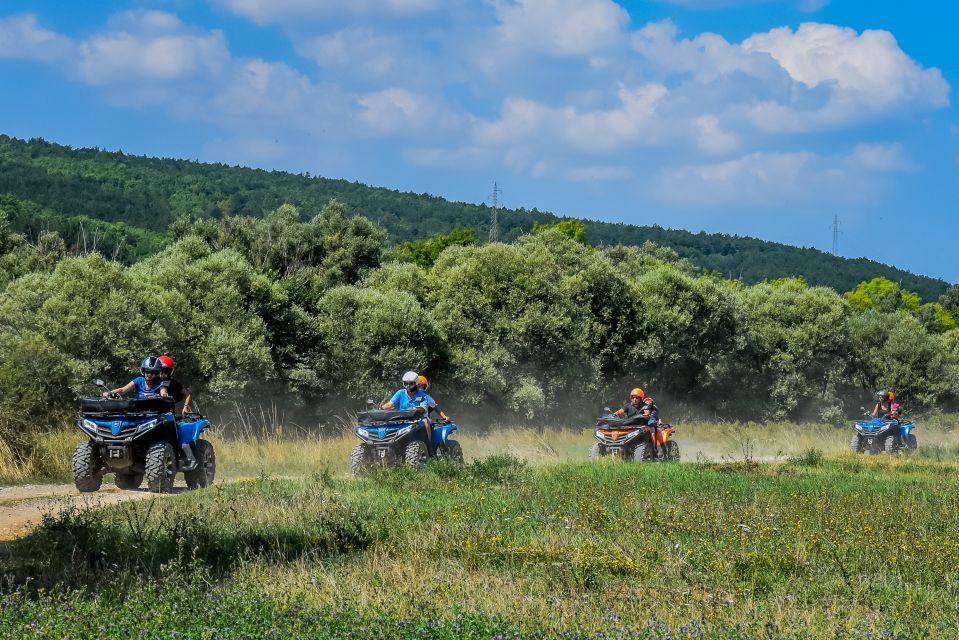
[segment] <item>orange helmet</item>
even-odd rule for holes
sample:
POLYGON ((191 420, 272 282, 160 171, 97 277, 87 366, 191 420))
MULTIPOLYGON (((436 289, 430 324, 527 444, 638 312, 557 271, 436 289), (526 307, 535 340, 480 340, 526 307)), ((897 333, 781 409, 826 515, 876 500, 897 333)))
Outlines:
POLYGON ((421 375, 419 375, 417 379, 417 384, 418 386, 422 385, 424 388, 428 388, 429 384, 428 380, 425 376, 421 375))
POLYGON ((888 398, 890 401, 894 401, 895 399, 895 395, 893 391, 889 391, 888 394, 888 398))
POLYGON ((643 398, 645 394, 644 393, 644 389, 638 387, 631 390, 630 394, 630 398, 635 397, 643 398))

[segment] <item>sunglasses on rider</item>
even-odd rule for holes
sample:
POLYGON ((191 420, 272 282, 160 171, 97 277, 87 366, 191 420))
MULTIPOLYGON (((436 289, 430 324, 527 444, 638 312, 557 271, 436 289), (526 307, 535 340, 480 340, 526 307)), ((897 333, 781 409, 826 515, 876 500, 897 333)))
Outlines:
POLYGON ((160 375, 160 371, 152 370, 141 370, 141 373, 145 376, 156 376, 160 375))
POLYGON ((415 382, 403 382, 404 386, 409 387, 413 387, 417 386, 417 383, 415 382))

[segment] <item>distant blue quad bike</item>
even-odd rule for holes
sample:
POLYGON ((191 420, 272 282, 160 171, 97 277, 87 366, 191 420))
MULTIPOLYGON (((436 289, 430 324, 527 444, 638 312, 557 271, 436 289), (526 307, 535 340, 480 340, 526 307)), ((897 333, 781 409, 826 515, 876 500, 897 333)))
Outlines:
POLYGON ((903 422, 896 420, 886 420, 879 418, 870 418, 870 420, 855 421, 855 431, 852 436, 850 446, 853 453, 911 453, 915 451, 918 445, 916 436, 912 433, 914 426, 911 422, 903 422))
POLYGON ((427 436, 426 410, 422 408, 404 410, 367 410, 358 414, 355 433, 361 442, 354 446, 351 452, 351 470, 354 476, 363 476, 377 466, 387 467, 405 465, 419 469, 431 458, 445 458, 457 463, 464 463, 463 451, 460 443, 449 436, 458 428, 455 423, 448 421, 432 421, 432 439, 427 436))
MULTIPOLYGON (((94 492, 100 489, 104 475, 113 472, 117 488, 128 490, 138 489, 145 479, 149 491, 156 493, 172 493, 176 474, 183 471, 188 489, 210 486, 215 479, 216 464, 214 448, 211 443, 201 438, 203 431, 211 424, 202 415, 194 413, 186 414, 178 421, 174 415, 174 401, 170 398, 123 399, 115 395, 109 398, 95 397, 81 399, 78 426, 89 438, 75 447, 72 464, 75 485, 80 492, 94 492)), ((106 388, 101 380, 96 380, 96 385, 106 388)))

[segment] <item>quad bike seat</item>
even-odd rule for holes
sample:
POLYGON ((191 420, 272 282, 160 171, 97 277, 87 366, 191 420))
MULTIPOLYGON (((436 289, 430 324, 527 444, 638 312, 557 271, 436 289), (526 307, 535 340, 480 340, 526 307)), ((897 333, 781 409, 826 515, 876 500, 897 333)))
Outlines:
POLYGON ((158 397, 135 399, 120 398, 120 399, 97 397, 89 397, 80 399, 80 412, 85 413, 114 414, 143 413, 164 413, 173 411, 175 403, 172 397, 158 397))
POLYGON ((643 424, 649 419, 639 416, 635 416, 627 418, 621 418, 613 416, 604 416, 596 420, 596 428, 614 429, 625 428, 632 428, 645 425, 643 424))
POLYGON ((357 413, 357 421, 364 424, 412 422, 426 417, 426 409, 419 407, 413 409, 399 410, 370 410, 357 413))

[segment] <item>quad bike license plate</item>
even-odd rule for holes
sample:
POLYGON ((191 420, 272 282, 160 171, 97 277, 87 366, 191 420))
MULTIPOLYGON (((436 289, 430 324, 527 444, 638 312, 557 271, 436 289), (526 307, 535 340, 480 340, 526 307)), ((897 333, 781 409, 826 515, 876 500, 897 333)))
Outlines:
POLYGON ((623 454, 621 453, 623 452, 621 447, 611 447, 607 448, 609 455, 619 456, 623 454))
POLYGON ((378 452, 380 459, 385 458, 387 451, 386 449, 379 449, 378 452))
POLYGON ((109 459, 123 459, 125 451, 123 447, 108 447, 107 454, 109 459))

